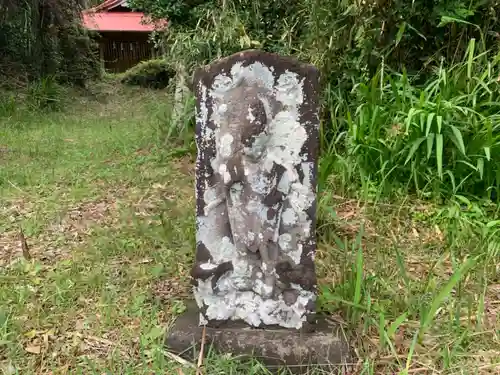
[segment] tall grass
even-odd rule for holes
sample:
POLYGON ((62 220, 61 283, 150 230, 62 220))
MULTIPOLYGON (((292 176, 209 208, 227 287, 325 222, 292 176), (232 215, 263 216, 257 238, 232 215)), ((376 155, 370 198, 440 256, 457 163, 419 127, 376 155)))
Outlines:
POLYGON ((449 197, 460 194, 494 198, 500 182, 500 90, 499 82, 500 54, 492 55, 486 51, 478 53, 475 40, 471 39, 464 59, 450 67, 442 63, 422 85, 413 83, 420 77, 409 77, 405 72, 399 73, 385 70, 383 65, 370 81, 356 85, 351 94, 332 89, 326 94, 332 120, 323 124, 323 148, 324 154, 321 169, 324 177, 335 172, 337 182, 344 186, 349 182, 355 181, 360 185, 372 180, 378 188, 376 195, 394 192, 400 189, 414 191, 422 196, 449 197))

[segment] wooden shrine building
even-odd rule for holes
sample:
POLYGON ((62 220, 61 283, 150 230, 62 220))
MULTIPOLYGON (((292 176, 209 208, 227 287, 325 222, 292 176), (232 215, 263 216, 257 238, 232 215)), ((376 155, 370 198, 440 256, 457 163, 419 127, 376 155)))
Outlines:
POLYGON ((138 12, 128 8, 126 0, 106 0, 101 4, 93 8, 83 11, 82 16, 83 25, 88 29, 96 32, 100 35, 99 42, 101 60, 106 71, 117 73, 125 71, 140 62, 154 57, 157 52, 150 40, 150 36, 152 32, 166 27, 166 22, 157 23, 153 24, 142 12, 138 12))

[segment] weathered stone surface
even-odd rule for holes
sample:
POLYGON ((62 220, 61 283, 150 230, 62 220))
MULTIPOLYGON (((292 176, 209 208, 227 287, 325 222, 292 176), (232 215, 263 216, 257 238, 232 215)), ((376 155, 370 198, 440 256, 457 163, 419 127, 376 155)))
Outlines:
POLYGON ((192 271, 195 298, 200 309, 200 324, 210 324, 227 320, 242 321, 254 327, 277 326, 300 329, 313 315, 316 296, 316 278, 314 264, 317 154, 319 146, 318 92, 319 76, 317 69, 288 57, 252 50, 233 55, 195 72, 193 86, 197 100, 196 140, 198 149, 196 169, 197 235, 196 259, 192 271))
MULTIPOLYGON (((312 368, 321 368, 331 374, 349 374, 352 367, 351 351, 339 327, 324 321, 317 324, 315 332, 305 332, 301 330, 292 330, 278 327, 262 329, 250 327, 241 322, 226 322, 217 327, 206 327, 205 348, 207 353, 210 347, 221 353, 229 353, 235 357, 242 358, 256 358, 269 369, 274 370, 285 367, 294 373, 305 374, 312 368)), ((169 332, 166 342, 168 350, 177 354, 190 361, 196 360, 200 349, 203 328, 199 326, 197 308, 193 304, 185 313, 178 318, 169 332)))

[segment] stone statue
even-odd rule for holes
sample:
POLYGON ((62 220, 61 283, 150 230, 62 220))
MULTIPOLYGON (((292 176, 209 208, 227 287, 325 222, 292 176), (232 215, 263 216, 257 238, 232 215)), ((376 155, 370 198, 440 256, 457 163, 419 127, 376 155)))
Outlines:
POLYGON ((313 66, 259 51, 247 51, 219 61, 195 73, 193 86, 197 99, 196 139, 198 150, 196 169, 197 237, 196 259, 192 271, 195 297, 200 311, 200 325, 228 321, 242 321, 254 327, 276 326, 299 329, 313 317, 316 294, 316 279, 314 266, 316 185, 318 143, 318 71, 313 66))
POLYGON ((290 366, 294 373, 308 373, 309 364, 323 364, 331 374, 334 367, 342 373, 350 373, 351 352, 343 331, 334 323, 315 315, 316 278, 314 266, 316 211, 316 181, 319 141, 318 97, 319 75, 317 69, 288 57, 253 50, 241 52, 217 61, 195 73, 192 86, 196 96, 196 139, 198 150, 196 169, 197 240, 195 261, 191 272, 197 306, 188 307, 169 330, 166 340, 167 347, 187 359, 192 359, 192 349, 201 350, 205 341, 217 351, 228 352, 238 356, 258 358, 267 366, 290 366))

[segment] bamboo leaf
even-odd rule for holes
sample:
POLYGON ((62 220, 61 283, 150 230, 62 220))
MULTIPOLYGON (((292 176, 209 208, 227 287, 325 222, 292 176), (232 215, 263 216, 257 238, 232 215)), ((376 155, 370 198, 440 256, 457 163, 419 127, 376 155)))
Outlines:
POLYGON ((453 192, 457 191, 456 190, 456 184, 454 175, 450 170, 446 170, 445 173, 446 174, 450 177, 450 179, 452 186, 453 192))
POLYGON ((430 132, 433 120, 435 116, 435 113, 430 113, 427 118, 426 132, 426 136, 428 136, 430 132))
POLYGON ((484 160, 483 158, 479 158, 477 161, 477 169, 479 172, 481 180, 482 178, 483 180, 484 168, 484 160))
POLYGON ((399 27, 396 37, 396 45, 395 43, 396 47, 400 42, 404 34, 406 26, 406 22, 403 22, 399 27))
POLYGON ((430 307, 420 327, 419 333, 420 339, 432 322, 438 309, 441 305, 450 295, 455 287, 458 283, 468 271, 475 263, 475 258, 470 258, 465 262, 464 262, 460 268, 453 273, 449 280, 436 296, 432 302, 430 307))
POLYGON ((490 147, 484 147, 484 149, 485 155, 487 160, 490 161, 491 159, 491 152, 490 147))
POLYGON ((467 72, 467 75, 468 79, 471 79, 472 73, 472 63, 474 58, 475 46, 475 40, 476 39, 472 38, 469 43, 468 50, 467 72))
POLYGON ((426 139, 427 141, 427 159, 431 159, 430 158, 432 151, 434 143, 435 135, 434 133, 430 133, 427 137, 426 139))
POLYGON ((442 180, 443 178, 443 135, 441 134, 437 134, 436 137, 436 151, 437 165, 439 178, 442 180))
POLYGON ((426 119, 426 114, 427 113, 423 112, 421 113, 420 114, 420 128, 423 133, 425 125, 426 119))
POLYGON ((450 125, 450 127, 455 137, 457 146, 462 154, 465 156, 466 155, 464 142, 463 139, 462 135, 459 129, 452 125, 450 125))
POLYGON ((388 336, 392 338, 395 333, 399 327, 407 318, 408 313, 406 312, 405 312, 399 316, 389 327, 387 331, 388 336))
POLYGON ((405 165, 409 162, 419 147, 422 142, 427 138, 425 137, 421 137, 414 142, 411 147, 409 153, 405 162, 405 165))
POLYGON ((442 123, 443 119, 441 115, 439 115, 436 117, 438 128, 438 133, 441 133, 442 127, 442 123))
POLYGON ((491 228, 496 226, 500 226, 500 220, 496 220, 492 221, 489 221, 486 225, 487 228, 491 228))
POLYGON ((414 115, 419 114, 417 113, 421 111, 414 109, 416 108, 411 108, 408 113, 408 114, 407 118, 405 122, 406 122, 406 132, 410 131, 409 130, 410 125, 414 115))
POLYGON ((361 289, 363 277, 363 251, 361 246, 359 246, 358 249, 356 259, 356 276, 355 291, 354 296, 353 303, 357 305, 360 303, 361 299, 361 289))

